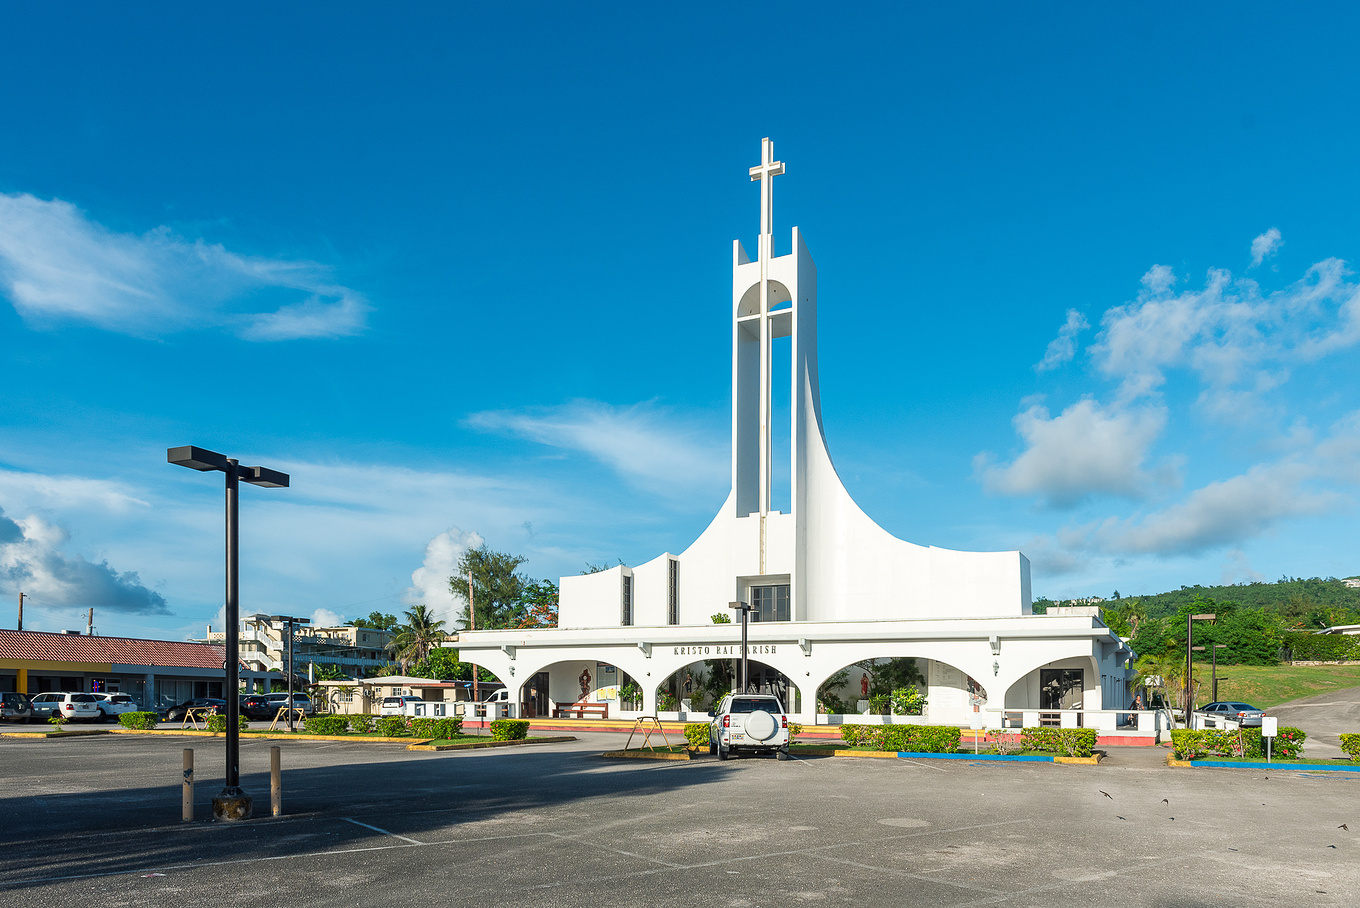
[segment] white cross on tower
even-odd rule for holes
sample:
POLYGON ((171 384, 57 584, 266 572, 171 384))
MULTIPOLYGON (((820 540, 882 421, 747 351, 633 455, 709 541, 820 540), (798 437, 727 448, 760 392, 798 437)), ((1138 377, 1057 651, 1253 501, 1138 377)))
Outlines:
POLYGON ((760 261, 765 262, 772 257, 772 181, 774 176, 781 175, 785 172, 783 162, 773 161, 773 142, 767 137, 762 140, 762 163, 749 169, 751 181, 761 181, 761 234, 758 255, 760 261))
POLYGON ((771 459, 771 336, 769 294, 769 267, 773 254, 772 217, 772 185, 773 177, 784 173, 784 163, 773 160, 773 142, 767 137, 762 140, 762 164, 749 169, 751 181, 761 181, 761 234, 759 240, 758 254, 760 269, 760 407, 759 411, 760 431, 760 476, 759 509, 761 517, 761 573, 764 574, 764 545, 765 519, 770 509, 772 464, 771 459))

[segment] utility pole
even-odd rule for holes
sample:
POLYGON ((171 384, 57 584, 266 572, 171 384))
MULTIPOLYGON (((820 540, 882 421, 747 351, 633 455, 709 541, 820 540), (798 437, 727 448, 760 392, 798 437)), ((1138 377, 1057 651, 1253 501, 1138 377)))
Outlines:
MULTIPOLYGON (((472 571, 469 570, 467 575, 469 607, 469 631, 475 631, 475 612, 474 591, 472 571)), ((474 718, 480 704, 478 670, 477 665, 472 665, 473 685, 474 718)))
POLYGON ((22 591, 19 595, 17 630, 22 631, 23 629, 23 610, 25 595, 22 591))

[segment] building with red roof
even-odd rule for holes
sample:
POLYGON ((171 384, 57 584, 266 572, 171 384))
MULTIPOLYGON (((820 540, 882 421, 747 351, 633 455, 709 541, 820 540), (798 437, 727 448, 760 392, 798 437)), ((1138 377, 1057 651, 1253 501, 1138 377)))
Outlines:
POLYGON ((15 691, 34 694, 50 691, 121 692, 130 694, 143 709, 161 709, 194 697, 221 697, 225 680, 225 647, 198 643, 30 631, 0 630, 0 691, 15 691))

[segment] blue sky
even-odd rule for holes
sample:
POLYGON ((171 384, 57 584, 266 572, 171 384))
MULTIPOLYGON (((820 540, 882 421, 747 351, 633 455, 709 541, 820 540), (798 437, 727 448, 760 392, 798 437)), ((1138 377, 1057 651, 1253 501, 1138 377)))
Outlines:
POLYGON ((443 580, 465 544, 525 554, 533 577, 576 573, 588 561, 639 562, 689 545, 728 489, 730 240, 755 248, 759 190, 745 176, 768 135, 789 171, 776 182, 776 242, 798 224, 819 266, 822 397, 828 444, 849 490, 879 524, 914 543, 1029 554, 1036 594, 1057 597, 1153 592, 1186 584, 1360 573, 1354 520, 1360 483, 1360 246, 1353 8, 1245 5, 1101 11, 1085 5, 825 9, 698 6, 674 13, 624 6, 325 5, 6 7, 0 75, 0 595, 6 627, 22 588, 29 629, 76 627, 91 604, 100 633, 184 637, 221 620, 221 488, 214 479, 164 464, 165 447, 193 443, 292 473, 292 489, 243 491, 243 609, 332 617, 448 602, 443 580))

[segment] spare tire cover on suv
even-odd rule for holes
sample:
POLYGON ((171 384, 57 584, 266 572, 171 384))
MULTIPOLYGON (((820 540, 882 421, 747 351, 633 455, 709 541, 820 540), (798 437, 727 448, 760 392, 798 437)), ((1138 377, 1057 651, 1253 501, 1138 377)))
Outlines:
POLYGON ((744 724, 745 733, 750 737, 758 741, 764 741, 774 737, 779 728, 779 721, 767 711, 757 710, 746 716, 744 724))

